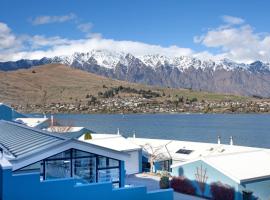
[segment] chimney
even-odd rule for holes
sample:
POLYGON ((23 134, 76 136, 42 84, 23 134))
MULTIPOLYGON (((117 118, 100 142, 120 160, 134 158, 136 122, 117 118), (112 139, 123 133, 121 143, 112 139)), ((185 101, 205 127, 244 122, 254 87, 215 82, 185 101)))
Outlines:
POLYGON ((136 134, 134 130, 133 135, 134 140, 136 138, 136 134))
POLYGON ((51 126, 54 126, 54 117, 55 116, 51 115, 51 126))
POLYGON ((230 136, 230 145, 233 145, 233 136, 230 136))
POLYGON ((216 143, 221 144, 221 138, 222 137, 218 136, 218 142, 216 143))

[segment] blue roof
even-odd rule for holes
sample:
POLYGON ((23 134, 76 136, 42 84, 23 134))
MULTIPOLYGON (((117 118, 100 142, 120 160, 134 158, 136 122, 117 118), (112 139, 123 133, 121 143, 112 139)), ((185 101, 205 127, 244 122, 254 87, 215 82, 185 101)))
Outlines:
POLYGON ((26 126, 11 122, 0 120, 0 145, 7 151, 16 158, 19 158, 29 154, 35 153, 44 150, 68 140, 67 138, 58 136, 54 134, 44 131, 37 129, 31 128, 26 126))

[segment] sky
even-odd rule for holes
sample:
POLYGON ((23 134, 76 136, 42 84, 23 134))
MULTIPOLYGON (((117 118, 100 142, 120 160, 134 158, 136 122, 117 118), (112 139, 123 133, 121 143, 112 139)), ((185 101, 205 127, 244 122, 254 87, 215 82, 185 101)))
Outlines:
POLYGON ((0 61, 24 59, 36 59, 64 55, 70 55, 75 52, 86 52, 95 49, 105 49, 113 51, 121 51, 131 53, 138 57, 147 54, 161 54, 169 57, 178 56, 193 56, 202 59, 209 59, 218 60, 226 58, 238 62, 249 63, 258 60, 265 62, 270 62, 270 28, 269 24, 270 14, 269 10, 270 1, 264 0, 259 1, 251 0, 131 0, 50 0, 43 1, 30 0, 1 0, 0 5, 0 61))

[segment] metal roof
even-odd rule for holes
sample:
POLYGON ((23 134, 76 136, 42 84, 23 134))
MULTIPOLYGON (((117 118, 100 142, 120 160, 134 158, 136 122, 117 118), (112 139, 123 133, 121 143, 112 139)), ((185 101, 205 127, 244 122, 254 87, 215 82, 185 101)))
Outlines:
POLYGON ((61 143, 67 140, 65 137, 61 137, 41 130, 32 128, 19 124, 2 120, 0 120, 0 145, 7 151, 16 159, 24 156, 30 154, 47 149, 53 146, 61 143))

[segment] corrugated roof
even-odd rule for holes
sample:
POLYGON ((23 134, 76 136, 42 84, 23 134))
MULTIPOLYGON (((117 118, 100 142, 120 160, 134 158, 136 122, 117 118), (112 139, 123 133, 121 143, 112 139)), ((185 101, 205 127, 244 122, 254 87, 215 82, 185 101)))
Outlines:
POLYGON ((37 152, 48 148, 55 145, 63 142, 67 140, 66 138, 54 135, 41 130, 35 129, 22 125, 15 123, 2 120, 0 120, 0 144, 11 154, 16 158, 19 158, 25 155, 37 152))

